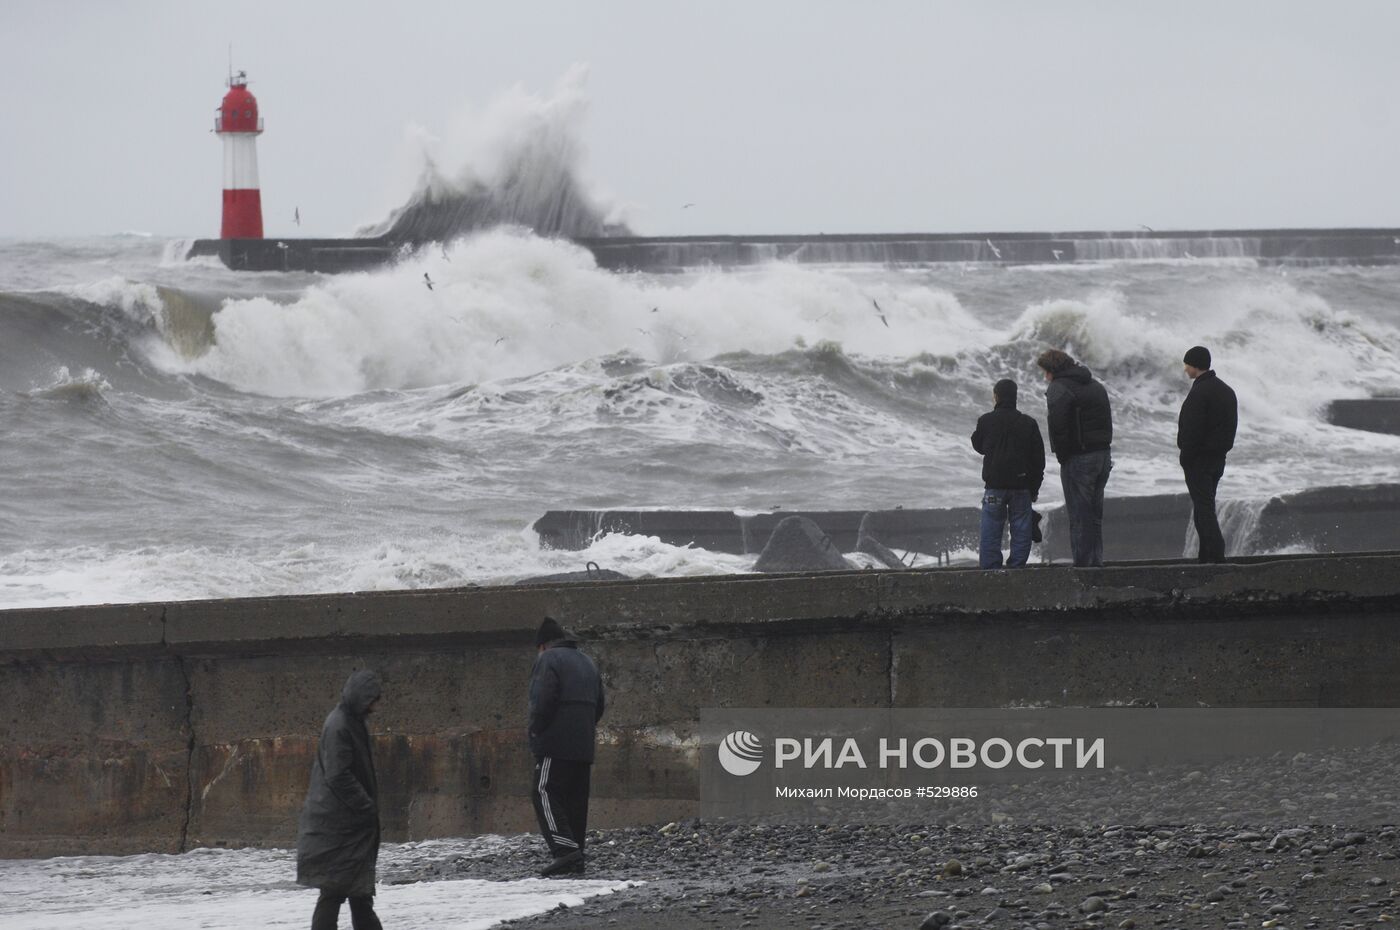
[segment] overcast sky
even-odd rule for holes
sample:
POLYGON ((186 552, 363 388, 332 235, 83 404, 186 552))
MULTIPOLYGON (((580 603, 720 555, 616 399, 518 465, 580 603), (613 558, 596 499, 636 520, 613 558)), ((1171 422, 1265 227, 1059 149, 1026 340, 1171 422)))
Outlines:
POLYGON ((589 65, 583 178, 632 205, 631 223, 644 234, 862 232, 1400 225, 1400 4, 1391 0, 1120 2, 801 0, 562 0, 558 2, 163 0, 0 1, 0 237, 40 237, 140 231, 179 236, 217 236, 222 172, 220 142, 209 130, 224 89, 231 42, 235 68, 247 69, 267 127, 257 146, 267 233, 293 236, 293 209, 303 215, 302 235, 339 235, 382 216, 404 190, 410 125, 438 133, 514 84, 545 95, 576 62, 589 65))

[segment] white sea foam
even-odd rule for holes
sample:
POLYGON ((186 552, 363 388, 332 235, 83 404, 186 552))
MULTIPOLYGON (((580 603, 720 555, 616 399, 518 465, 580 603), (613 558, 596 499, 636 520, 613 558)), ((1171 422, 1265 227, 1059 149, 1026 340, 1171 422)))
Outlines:
POLYGON ((626 350, 655 361, 703 360, 725 352, 776 353, 829 341, 852 353, 877 356, 950 355, 989 341, 994 335, 945 291, 890 282, 871 285, 825 270, 779 264, 740 276, 716 272, 677 278, 614 275, 597 269, 587 252, 570 244, 499 230, 453 244, 447 250, 428 248, 389 268, 372 273, 339 276, 312 287, 288 306, 260 298, 230 301, 214 316, 215 346, 191 368, 244 390, 274 395, 321 397, 518 377, 626 350), (889 322, 881 324, 876 299, 889 322))
POLYGON ((51 381, 28 392, 22 392, 21 396, 36 399, 76 401, 87 401, 100 398, 103 392, 110 390, 111 384, 98 372, 89 368, 75 375, 70 372, 67 366, 61 366, 53 372, 51 381))
MULTIPOLYGON (((184 930, 188 928, 299 928, 307 925, 318 893, 295 885, 295 853, 287 850, 198 850, 179 855, 92 856, 0 861, 0 930, 184 930)), ((596 895, 623 892, 636 883, 599 880, 578 880, 565 883, 536 879, 502 882, 469 880, 382 884, 377 889, 374 908, 389 926, 485 930, 502 922, 544 912, 561 904, 573 907, 596 895)), ((470 840, 385 846, 381 851, 380 875, 406 861, 431 861, 471 855, 489 837, 470 840)), ((341 925, 348 925, 349 915, 342 910, 341 925)))
POLYGON ((755 558, 667 544, 651 537, 614 534, 603 536, 581 551, 541 549, 533 532, 488 536, 470 535, 398 536, 377 541, 309 544, 269 551, 195 546, 145 546, 138 548, 84 546, 17 552, 0 558, 0 603, 8 607, 174 601, 208 598, 338 591, 363 591, 450 587, 465 584, 508 584, 533 576, 585 571, 589 562, 635 577, 719 575, 750 572, 755 558))

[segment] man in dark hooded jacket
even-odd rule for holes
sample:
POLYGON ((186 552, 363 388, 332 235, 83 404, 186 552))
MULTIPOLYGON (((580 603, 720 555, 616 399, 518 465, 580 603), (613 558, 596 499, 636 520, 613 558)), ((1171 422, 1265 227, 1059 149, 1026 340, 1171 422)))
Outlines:
POLYGON ((1199 540, 1198 561, 1203 562, 1224 562, 1225 545, 1216 514, 1216 492, 1225 467, 1226 455, 1233 446, 1237 427, 1237 400, 1234 391, 1211 370, 1211 354, 1205 346, 1195 346, 1186 352, 1183 362, 1185 372, 1194 382, 1181 408, 1177 441, 1180 452, 1179 459, 1193 506, 1193 521, 1199 540))
POLYGON ((979 566, 984 569, 1001 568, 1003 563, 1001 544, 1004 528, 1010 523, 1011 548, 1006 567, 1020 567, 1027 563, 1032 546, 1033 526, 1032 502, 1036 500, 1043 480, 1045 463, 1044 448, 1039 426, 1034 419, 1016 409, 1017 384, 1009 379, 1001 379, 993 388, 995 410, 980 417, 971 439, 972 447, 983 456, 982 476, 984 481, 979 556, 979 566))
POLYGON ((344 686, 340 702, 325 719, 299 824, 297 870, 297 883, 322 890, 312 918, 312 930, 336 930, 341 905, 349 899, 353 930, 382 930, 373 908, 376 866, 380 837, 376 780, 366 719, 376 706, 382 691, 377 675, 367 670, 353 672, 344 686))
POLYGON ((546 617, 536 633, 537 657, 530 677, 528 730, 529 748, 535 758, 533 802, 540 827, 554 860, 541 871, 542 876, 583 873, 585 865, 584 852, 596 725, 604 713, 605 700, 602 680, 592 660, 577 648, 577 641, 552 618, 546 617))
POLYGON ((1103 566, 1102 524, 1105 487, 1111 470, 1112 416, 1105 386, 1094 380, 1090 371, 1063 351, 1051 349, 1042 353, 1036 361, 1050 383, 1046 393, 1047 425, 1051 448, 1059 462, 1066 511, 1069 519, 1071 552, 1075 566, 1103 566))

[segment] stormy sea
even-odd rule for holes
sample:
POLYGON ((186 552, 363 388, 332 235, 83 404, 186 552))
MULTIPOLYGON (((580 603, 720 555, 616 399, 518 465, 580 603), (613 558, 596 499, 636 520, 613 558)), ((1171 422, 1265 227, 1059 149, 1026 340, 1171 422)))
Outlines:
MULTIPOLYGON (((1240 400, 1240 434, 1219 494, 1228 521, 1284 491, 1400 481, 1400 438, 1328 425, 1329 401, 1400 394, 1400 266, 1266 264, 1244 258, 1128 258, 1045 264, 949 262, 777 261, 726 268, 700 261, 658 273, 609 272, 571 238, 629 232, 624 219, 578 180, 578 96, 567 82, 558 96, 533 107, 508 99, 496 107, 489 151, 452 161, 426 152, 421 179, 399 208, 357 233, 413 235, 420 244, 375 270, 335 275, 230 271, 213 258, 187 258, 192 240, 137 233, 77 239, 0 241, 0 419, 6 492, 0 496, 0 608, 501 583, 596 564, 632 575, 671 576, 751 571, 752 559, 624 535, 603 536, 581 552, 542 549, 530 525, 548 509, 862 510, 975 506, 981 465, 968 440, 1000 377, 1018 381, 1021 408, 1043 420, 1042 381, 1032 359, 1046 346, 1069 350, 1106 383, 1115 411, 1113 497, 1184 491, 1175 453, 1176 413, 1189 384, 1180 363, 1185 348, 1205 343, 1240 400)), ((1040 505, 1053 508, 1061 494, 1052 464, 1040 505)))
MULTIPOLYGON (((1107 384, 1117 420, 1110 497, 1181 491, 1174 446, 1176 415, 1187 386, 1179 361, 1186 346, 1205 343, 1240 397, 1240 432, 1220 494, 1223 501, 1261 500, 1287 489, 1400 481, 1400 438, 1329 426, 1324 410, 1331 399, 1400 394, 1400 267, 1264 267, 1248 261, 1122 261, 1065 266, 789 264, 657 274, 612 274, 571 242, 513 227, 479 231, 370 272, 334 276, 231 272, 212 260, 185 261, 186 242, 139 236, 0 243, 0 403, 7 493, 0 497, 0 607, 501 583, 593 562, 631 574, 684 575, 748 570, 750 560, 633 537, 605 536, 584 552, 542 551, 529 525, 546 510, 567 508, 878 509, 975 505, 981 466, 967 439, 998 378, 1016 378, 1023 409, 1044 420, 1035 356, 1045 346, 1065 347, 1107 384)), ((1053 464, 1041 501, 1053 505, 1059 493, 1053 464)))

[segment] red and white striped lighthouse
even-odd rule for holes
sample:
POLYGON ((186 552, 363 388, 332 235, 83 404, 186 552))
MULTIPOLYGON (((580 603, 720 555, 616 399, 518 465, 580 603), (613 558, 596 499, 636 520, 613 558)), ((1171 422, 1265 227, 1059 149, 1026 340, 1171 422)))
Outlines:
POLYGON ((254 96, 248 91, 246 73, 241 71, 229 77, 229 89, 223 99, 215 125, 215 132, 222 138, 224 158, 221 238, 264 238, 256 153, 256 137, 263 132, 263 125, 254 96))

